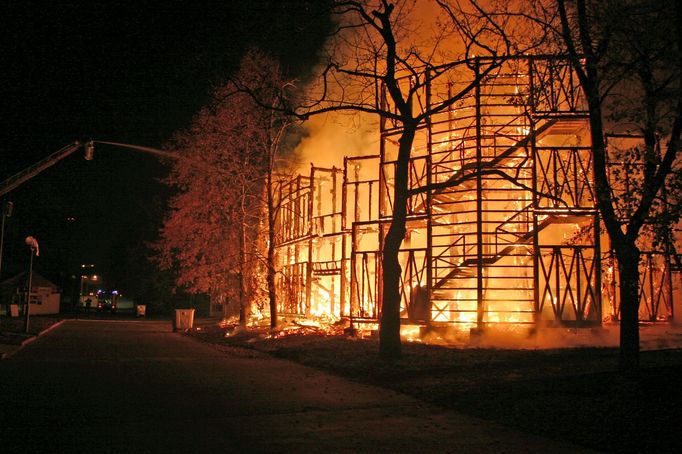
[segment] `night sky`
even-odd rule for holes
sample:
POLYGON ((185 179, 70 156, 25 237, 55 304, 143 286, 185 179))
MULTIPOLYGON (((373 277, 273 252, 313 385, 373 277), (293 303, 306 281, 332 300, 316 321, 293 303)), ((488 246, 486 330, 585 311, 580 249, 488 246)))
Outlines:
MULTIPOLYGON (((0 178, 5 179, 74 141, 91 139, 161 147, 174 131, 188 126, 193 114, 206 103, 208 91, 235 70, 244 51, 253 44, 278 58, 292 75, 303 76, 314 63, 329 23, 323 12, 324 0, 261 0, 182 2, 166 1, 108 1, 2 2, 0 109, 0 178)), ((128 150, 98 145, 94 160, 86 163, 80 150, 3 198, 15 202, 14 214, 6 223, 4 260, 2 274, 5 278, 26 269, 29 252, 23 241, 28 234, 38 238, 42 252, 35 265, 37 270, 65 288, 80 263, 93 263, 111 284, 124 289, 131 286, 146 241, 154 240, 163 216, 168 190, 158 182, 167 169, 151 156, 128 150)))

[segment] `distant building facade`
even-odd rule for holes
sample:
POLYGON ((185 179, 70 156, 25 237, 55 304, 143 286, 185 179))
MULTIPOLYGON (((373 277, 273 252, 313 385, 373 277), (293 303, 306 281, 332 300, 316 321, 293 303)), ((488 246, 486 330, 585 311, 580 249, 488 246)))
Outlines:
MULTIPOLYGON (((38 273, 33 272, 31 290, 31 303, 30 314, 37 315, 58 314, 60 310, 60 291, 59 287, 38 273)), ((17 304, 19 311, 23 311, 23 307, 25 303, 25 294, 28 278, 27 272, 23 272, 0 283, 0 302, 2 313, 11 314, 11 306, 17 304)))

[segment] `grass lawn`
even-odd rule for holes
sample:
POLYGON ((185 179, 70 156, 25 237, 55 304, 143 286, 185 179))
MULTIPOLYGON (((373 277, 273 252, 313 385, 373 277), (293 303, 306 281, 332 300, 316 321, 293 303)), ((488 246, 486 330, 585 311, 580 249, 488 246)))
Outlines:
POLYGON ((191 334, 220 348, 242 347, 254 349, 363 382, 399 391, 432 403, 530 432, 608 452, 620 453, 627 452, 682 452, 682 434, 679 430, 682 423, 682 349, 667 349, 642 352, 642 368, 638 377, 626 380, 617 373, 617 348, 582 348, 517 350, 488 348, 452 348, 414 343, 403 343, 403 358, 393 364, 378 360, 378 341, 374 339, 357 339, 336 335, 307 334, 272 338, 258 332, 243 332, 225 337, 226 328, 207 326, 191 334))

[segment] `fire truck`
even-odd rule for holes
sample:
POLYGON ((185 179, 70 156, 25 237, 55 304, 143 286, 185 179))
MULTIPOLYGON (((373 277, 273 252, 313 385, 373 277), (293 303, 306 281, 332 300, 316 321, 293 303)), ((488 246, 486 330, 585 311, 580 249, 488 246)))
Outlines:
POLYGON ((118 292, 116 290, 110 291, 99 290, 96 295, 97 299, 97 310, 101 312, 108 311, 114 313, 117 309, 118 292))

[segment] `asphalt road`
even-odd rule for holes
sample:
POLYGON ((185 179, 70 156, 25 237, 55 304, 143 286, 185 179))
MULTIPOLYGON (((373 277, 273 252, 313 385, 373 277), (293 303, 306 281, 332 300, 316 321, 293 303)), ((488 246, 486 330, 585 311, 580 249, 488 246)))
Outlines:
POLYGON ((516 453, 581 452, 578 448, 518 432, 432 406, 400 394, 352 382, 282 360, 240 349, 222 351, 171 331, 170 323, 154 321, 68 321, 0 363, 0 452, 91 453, 115 453, 348 452, 399 452, 516 453))

